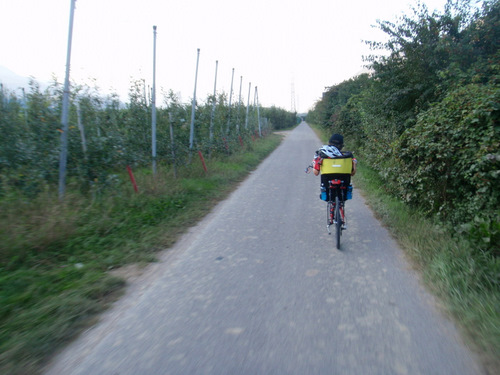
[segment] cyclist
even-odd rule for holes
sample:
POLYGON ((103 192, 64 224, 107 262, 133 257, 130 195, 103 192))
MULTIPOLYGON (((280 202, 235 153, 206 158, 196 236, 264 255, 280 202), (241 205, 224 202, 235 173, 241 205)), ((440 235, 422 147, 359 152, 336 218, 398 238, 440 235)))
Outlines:
MULTIPOLYGON (((324 145, 316 151, 312 165, 313 171, 316 176, 320 174, 322 164, 324 159, 348 159, 352 158, 352 168, 350 173, 321 173, 321 190, 320 199, 327 201, 330 193, 328 188, 330 184, 329 181, 334 180, 339 180, 343 181, 343 185, 347 188, 349 192, 345 198, 350 199, 350 195, 353 187, 350 185, 351 177, 355 175, 357 161, 353 156, 352 152, 346 151, 342 151, 343 145, 343 136, 340 134, 333 134, 329 140, 329 145, 324 145)), ((342 222, 342 228, 346 230, 346 223, 342 222)), ((341 208, 343 218, 343 208, 341 208)))
MULTIPOLYGON (((347 178, 346 184, 350 184, 350 177, 355 175, 356 169, 357 160, 353 157, 352 152, 348 151, 341 151, 343 147, 343 136, 340 134, 334 134, 330 137, 328 145, 324 145, 319 149, 315 153, 314 159, 312 163, 313 172, 316 176, 320 174, 320 169, 323 159, 328 158, 341 158, 352 157, 352 170, 350 176, 348 176, 342 175, 343 178, 347 178)), ((328 175, 322 175, 322 185, 326 181, 330 180, 335 177, 328 175)))

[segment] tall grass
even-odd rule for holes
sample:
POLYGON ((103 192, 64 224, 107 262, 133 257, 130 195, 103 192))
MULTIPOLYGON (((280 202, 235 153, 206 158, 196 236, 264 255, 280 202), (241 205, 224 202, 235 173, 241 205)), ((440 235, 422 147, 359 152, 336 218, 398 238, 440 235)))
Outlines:
POLYGON ((64 202, 60 202, 55 192, 48 188, 35 199, 28 200, 14 191, 8 192, 0 202, 0 374, 36 374, 53 353, 92 322, 96 315, 105 309, 121 294, 126 281, 113 275, 110 271, 129 264, 144 264, 155 260, 156 251, 170 247, 184 231, 203 217, 216 203, 222 199, 279 144, 281 138, 275 134, 252 143, 252 147, 225 159, 207 160, 208 172, 204 171, 199 161, 194 157, 192 163, 179 170, 179 177, 175 178, 170 169, 159 166, 157 175, 153 176, 149 170, 136 171, 139 193, 135 193, 125 173, 103 188, 98 186, 86 196, 72 192, 71 184, 64 202))

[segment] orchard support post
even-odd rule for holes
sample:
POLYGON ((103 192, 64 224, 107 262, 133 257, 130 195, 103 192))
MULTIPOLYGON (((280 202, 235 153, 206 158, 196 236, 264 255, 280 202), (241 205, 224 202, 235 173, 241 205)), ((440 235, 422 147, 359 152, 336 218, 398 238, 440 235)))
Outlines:
POLYGON ((70 15, 68 36, 67 53, 66 67, 65 80, 63 92, 62 113, 62 117, 61 122, 62 126, 61 139, 61 145, 59 169, 59 199, 63 200, 65 193, 65 187, 67 162, 68 146, 69 118, 69 107, 70 85, 69 81, 70 77, 70 72, 71 50, 72 42, 73 24, 75 5, 76 0, 71 0, 70 15))

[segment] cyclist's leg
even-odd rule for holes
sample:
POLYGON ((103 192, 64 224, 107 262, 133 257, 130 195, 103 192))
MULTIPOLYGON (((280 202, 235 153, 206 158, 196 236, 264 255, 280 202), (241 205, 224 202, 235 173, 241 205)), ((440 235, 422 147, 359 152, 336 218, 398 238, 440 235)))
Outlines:
POLYGON ((333 214, 332 216, 333 208, 333 202, 329 201, 327 203, 327 229, 330 234, 330 227, 333 223, 333 214))

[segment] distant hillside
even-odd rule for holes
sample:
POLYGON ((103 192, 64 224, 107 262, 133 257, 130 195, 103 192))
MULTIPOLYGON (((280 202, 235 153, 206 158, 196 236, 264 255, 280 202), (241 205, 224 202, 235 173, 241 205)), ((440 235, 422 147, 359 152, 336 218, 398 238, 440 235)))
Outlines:
MULTIPOLYGON (((3 66, 0 66, 0 83, 2 83, 4 87, 12 91, 22 88, 29 89, 29 84, 30 78, 28 77, 21 76, 13 72, 9 69, 3 66)), ((42 88, 48 86, 42 82, 38 81, 42 88)))

